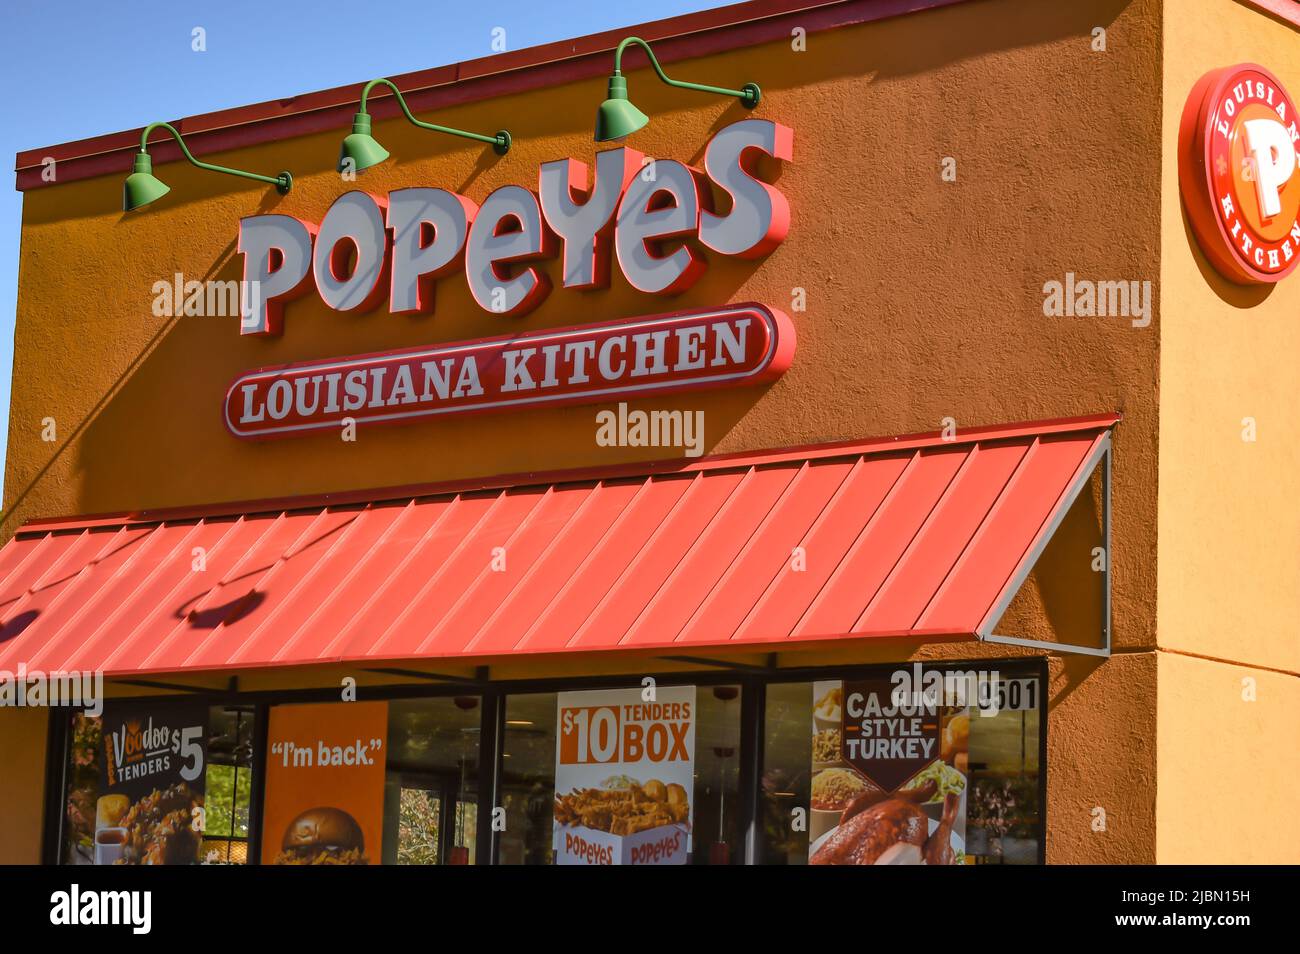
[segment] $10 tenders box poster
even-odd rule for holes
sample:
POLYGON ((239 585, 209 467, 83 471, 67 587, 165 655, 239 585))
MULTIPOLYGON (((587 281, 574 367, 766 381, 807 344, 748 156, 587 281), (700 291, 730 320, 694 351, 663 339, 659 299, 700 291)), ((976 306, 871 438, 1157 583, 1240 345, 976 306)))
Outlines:
POLYGON ((566 692, 558 694, 554 845, 556 864, 602 865, 627 864, 686 864, 691 850, 691 836, 696 688, 686 687, 659 687, 652 693, 639 689, 566 692))

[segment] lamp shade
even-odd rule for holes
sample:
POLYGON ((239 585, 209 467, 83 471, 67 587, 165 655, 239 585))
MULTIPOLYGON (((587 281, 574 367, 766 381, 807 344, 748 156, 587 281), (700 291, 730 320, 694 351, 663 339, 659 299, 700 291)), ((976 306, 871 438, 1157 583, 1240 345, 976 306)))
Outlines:
POLYGON ((146 153, 136 153, 133 171, 124 182, 123 199, 123 211, 132 211, 152 202, 169 192, 171 188, 152 175, 152 164, 150 156, 146 153))
POLYGON ((648 117, 628 100, 626 77, 619 75, 610 76, 607 98, 598 109, 595 131, 595 141, 602 142, 621 139, 645 126, 649 122, 648 117))
POLYGON ((368 113, 356 113, 354 117, 352 133, 344 139, 341 148, 338 168, 340 172, 346 171, 346 163, 351 160, 353 171, 361 171, 382 162, 388 158, 390 154, 371 134, 371 121, 368 113))

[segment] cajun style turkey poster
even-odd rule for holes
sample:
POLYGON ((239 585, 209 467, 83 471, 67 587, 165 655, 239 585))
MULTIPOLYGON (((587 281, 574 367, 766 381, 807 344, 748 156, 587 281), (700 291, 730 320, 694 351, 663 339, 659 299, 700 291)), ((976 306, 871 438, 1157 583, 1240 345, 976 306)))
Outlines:
POLYGON ((100 793, 95 806, 94 864, 197 864, 202 837, 208 707, 203 705, 145 706, 126 701, 107 703, 103 712, 100 793))
POLYGON ((840 865, 901 864, 965 864, 966 792, 966 755, 970 713, 968 707, 944 706, 942 694, 898 692, 891 672, 857 680, 815 682, 813 688, 811 805, 809 818, 810 864, 840 865))

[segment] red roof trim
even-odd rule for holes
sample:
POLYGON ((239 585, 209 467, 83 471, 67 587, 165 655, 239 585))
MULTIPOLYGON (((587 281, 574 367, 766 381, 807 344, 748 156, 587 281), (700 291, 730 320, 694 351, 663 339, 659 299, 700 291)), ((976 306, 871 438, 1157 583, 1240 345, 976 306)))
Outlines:
MULTIPOLYGON (((909 644, 916 646, 980 641, 978 634, 943 630, 890 630, 834 635, 793 636, 783 639, 768 637, 742 643, 728 641, 692 643, 668 642, 591 650, 580 655, 600 654, 603 660, 618 659, 666 658, 676 656, 717 659, 792 652, 804 653, 832 651, 854 641, 888 642, 892 645, 909 644)), ((356 654, 320 657, 307 662, 270 660, 242 662, 236 665, 152 666, 105 672, 106 681, 165 675, 184 677, 227 673, 339 666, 358 666, 373 671, 386 667, 400 667, 417 672, 419 664, 428 664, 440 672, 470 671, 481 666, 499 665, 524 659, 539 666, 565 660, 572 661, 574 650, 520 653, 504 651, 452 657, 434 655, 382 658, 356 654)), ((1050 650, 1054 644, 1044 641, 1043 651, 1050 650)))
POLYGON ((244 515, 275 511, 345 506, 504 488, 592 481, 663 474, 679 474, 807 460, 935 446, 959 446, 999 439, 1013 439, 1030 435, 1073 432, 1111 427, 1122 420, 1122 414, 1114 413, 959 429, 952 441, 944 441, 941 431, 895 436, 791 446, 767 451, 709 455, 693 460, 678 458, 594 468, 577 468, 505 474, 443 482, 182 507, 145 509, 136 511, 31 518, 16 531, 16 536, 98 527, 115 527, 199 518, 244 515))
POLYGON ((1300 3, 1295 0, 1241 0, 1239 1, 1253 7, 1294 27, 1300 28, 1300 3))
MULTIPOLYGON (((785 38, 796 25, 811 33, 956 4, 967 0, 752 0, 723 7, 391 77, 403 91, 413 112, 424 112, 608 74, 611 67, 610 53, 622 38, 633 33, 653 42, 660 61, 669 63, 785 38)), ((357 84, 174 120, 196 157, 335 128, 346 132, 363 84, 357 84)), ((16 187, 20 192, 54 185, 42 179, 42 161, 50 157, 59 163, 58 184, 130 170, 142 127, 131 130, 20 152, 16 156, 16 187)), ((150 151, 156 164, 179 160, 181 152, 169 136, 161 133, 150 151)), ((372 116, 382 120, 399 114, 392 96, 376 94, 370 102, 372 116)), ((644 66, 644 55, 632 49, 627 62, 632 69, 644 66)))
POLYGON ((1105 451, 1114 415, 1036 427, 984 428, 957 441, 929 438, 830 446, 795 457, 784 451, 693 465, 684 476, 554 483, 400 500, 396 505, 320 506, 216 520, 192 518, 23 536, 0 548, 0 668, 121 674, 433 658, 461 661, 575 652, 704 652, 835 645, 845 639, 969 639, 1013 593, 1045 532, 1051 532, 1078 491, 1080 466, 1105 451))

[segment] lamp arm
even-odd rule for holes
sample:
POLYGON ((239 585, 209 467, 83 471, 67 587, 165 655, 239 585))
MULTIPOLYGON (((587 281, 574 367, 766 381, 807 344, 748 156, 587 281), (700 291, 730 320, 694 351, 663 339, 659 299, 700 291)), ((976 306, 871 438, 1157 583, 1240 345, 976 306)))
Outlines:
POLYGON ((288 191, 292 182, 291 177, 286 173, 273 177, 231 168, 201 161, 194 157, 178 130, 167 122, 154 122, 145 127, 141 136, 140 153, 148 154, 148 138, 155 129, 162 129, 170 133, 177 143, 186 159, 193 165, 204 170, 226 174, 275 185, 283 193, 288 191))
POLYGON ((384 85, 391 89, 404 115, 415 126, 429 130, 461 137, 493 145, 500 152, 503 148, 508 149, 510 144, 510 134, 504 130, 493 136, 480 134, 418 120, 411 112, 400 89, 391 81, 385 78, 380 78, 368 82, 362 90, 359 108, 359 113, 367 113, 367 100, 370 93, 376 85, 384 85))
POLYGON ((631 44, 639 45, 645 52, 655 72, 664 83, 674 87, 722 95, 732 96, 741 99, 744 105, 751 107, 757 105, 759 94, 758 87, 754 84, 748 84, 742 89, 734 89, 671 79, 666 75, 649 44, 644 39, 632 36, 622 40, 616 49, 614 75, 621 75, 621 59, 627 47, 631 44))

